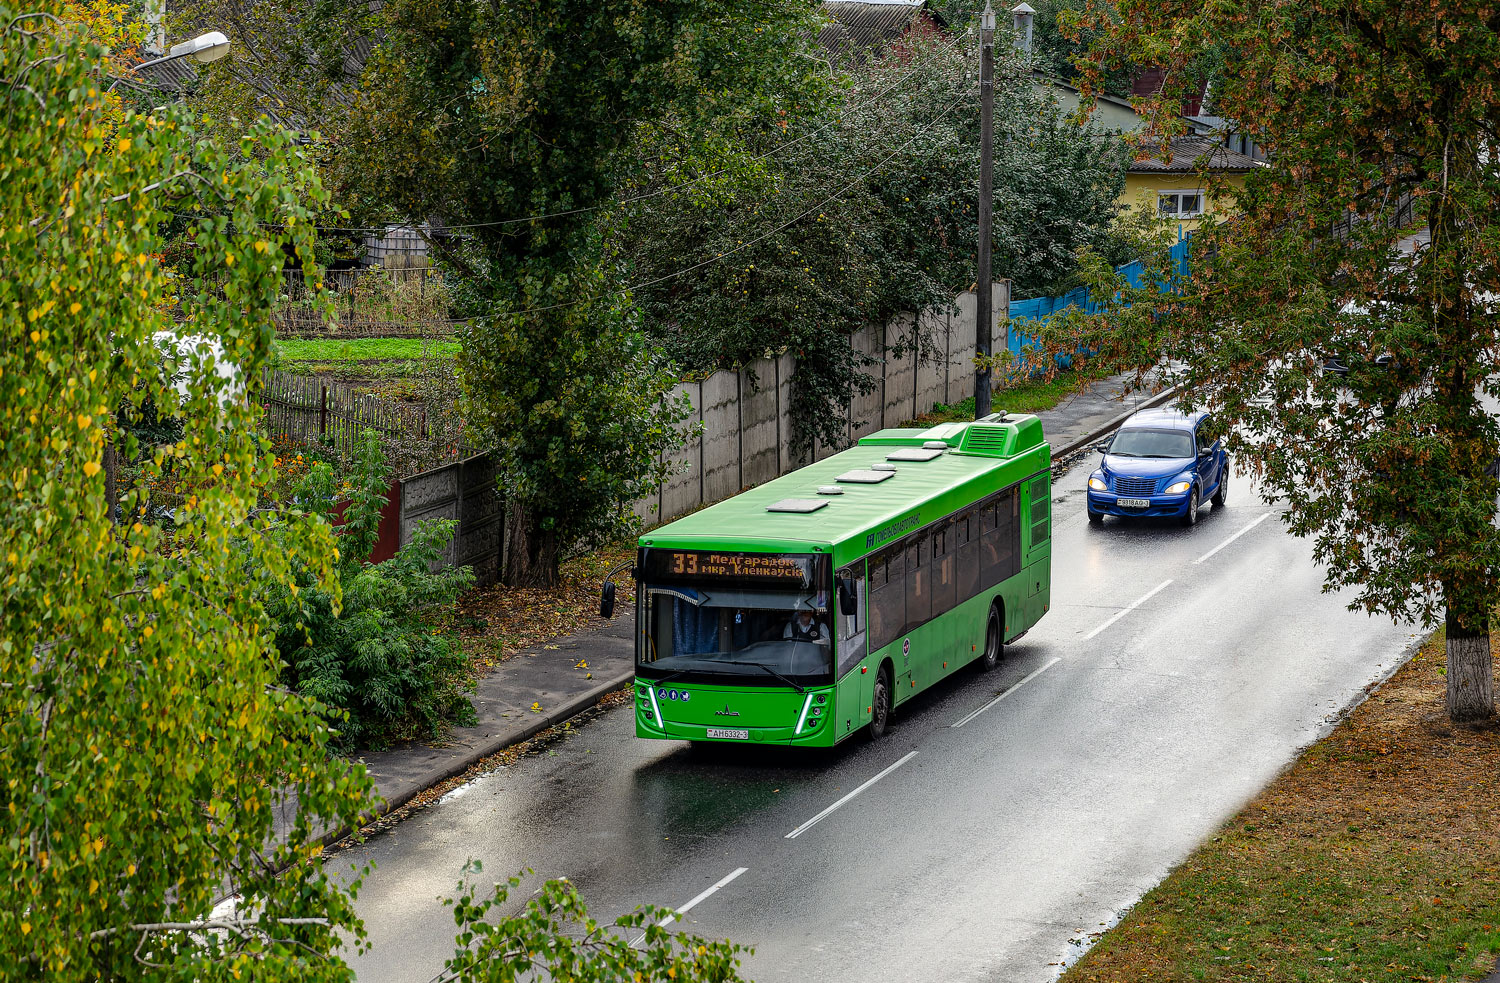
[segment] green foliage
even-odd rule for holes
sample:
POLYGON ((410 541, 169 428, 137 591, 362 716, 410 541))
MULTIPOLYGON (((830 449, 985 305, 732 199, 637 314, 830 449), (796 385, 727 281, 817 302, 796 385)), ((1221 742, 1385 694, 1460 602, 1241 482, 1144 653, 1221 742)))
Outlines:
POLYGON ((268 539, 271 516, 251 514, 258 495, 254 402, 216 373, 217 363, 236 366, 251 397, 272 342, 268 314, 280 291, 283 244, 311 256, 306 219, 327 197, 291 136, 258 123, 245 131, 254 166, 202 137, 192 117, 171 108, 150 116, 122 113, 100 94, 109 77, 105 52, 46 11, 0 3, 0 216, 0 335, 0 717, 0 872, 0 979, 57 981, 172 980, 343 981, 349 976, 336 951, 363 938, 349 891, 314 864, 319 831, 355 821, 371 791, 363 770, 327 759, 328 730, 308 701, 280 689, 258 592, 247 588, 246 561, 265 582, 291 583, 295 569, 333 590, 332 540, 326 527, 305 526, 268 539), (193 492, 165 527, 111 523, 101 458, 111 443, 149 479, 174 468, 193 476, 193 492), (183 430, 175 443, 149 448, 112 418, 117 406, 140 407, 147 397, 175 408, 183 430), (189 217, 200 246, 183 279, 167 278, 155 262, 169 210, 189 217), (194 336, 198 353, 172 357, 187 393, 179 398, 161 378, 157 331, 194 336), (226 891, 244 899, 219 932, 197 929, 226 891), (277 806, 289 795, 299 803, 293 824, 273 835, 277 806))
MULTIPOLYGON (((472 724, 475 711, 463 693, 469 683, 467 661, 456 633, 445 622, 460 593, 474 583, 470 566, 451 566, 432 572, 457 530, 453 519, 419 523, 410 541, 388 560, 372 564, 367 561, 377 543, 381 509, 385 506, 391 477, 373 434, 363 446, 348 488, 339 539, 339 590, 322 589, 308 577, 296 592, 279 590, 267 607, 276 624, 275 642, 283 663, 282 678, 288 687, 317 701, 338 731, 337 742, 343 749, 377 747, 402 739, 437 736, 448 723, 472 724)), ((322 463, 314 465, 293 499, 320 523, 334 521, 333 469, 322 463)))
MULTIPOLYGON (((909 43, 909 58, 874 62, 858 70, 837 103, 796 120, 796 127, 746 144, 746 155, 773 152, 758 175, 710 189, 695 185, 628 205, 617 246, 646 285, 635 294, 650 327, 679 363, 694 370, 728 369, 789 351, 798 360, 791 401, 798 447, 807 448, 814 438, 836 445, 845 437, 849 399, 872 384, 861 368, 876 358, 851 351, 850 332, 912 312, 942 309, 973 282, 979 236, 973 190, 979 178, 979 136, 972 89, 973 45, 941 36, 909 43)), ((1077 249, 1104 242, 1124 178, 1122 148, 1096 132, 1074 126, 1031 83, 1019 62, 1002 57, 996 68, 994 254, 995 274, 1011 279, 1017 297, 1059 291, 1075 267, 1077 249)), ((931 341, 911 330, 886 337, 890 350, 927 349, 931 341)))
MULTIPOLYGON (((561 551, 577 543, 603 545, 638 524, 631 504, 657 487, 671 471, 667 453, 680 442, 678 426, 687 414, 686 396, 672 394, 676 380, 657 349, 646 342, 630 310, 600 303, 551 311, 546 318, 518 314, 466 330, 461 357, 471 426, 492 435, 512 528, 507 578, 512 584, 554 582, 561 551)), ((600 290, 598 273, 580 278, 579 290, 600 290)))
MULTIPOLYGON (((1122 0, 1111 48, 1164 67, 1171 82, 1153 109, 1161 131, 1174 124, 1172 110, 1206 60, 1214 63, 1216 111, 1271 151, 1269 165, 1250 173, 1241 192, 1204 176, 1211 193, 1232 200, 1240 217, 1196 233, 1192 281, 1178 284, 1160 272, 1178 296, 1127 290, 1102 318, 1060 325, 1055 335, 1063 344, 1089 343, 1107 356, 1138 365, 1164 358, 1195 401, 1212 407, 1236 430, 1229 440, 1240 469, 1256 471, 1267 494, 1284 502, 1293 533, 1311 537, 1330 589, 1349 588, 1355 606, 1429 624, 1446 614, 1449 642, 1487 634, 1500 576, 1500 533, 1495 526, 1497 481, 1490 469, 1500 445, 1500 430, 1482 398, 1500 395, 1496 296, 1500 294, 1500 170, 1494 158, 1494 93, 1500 80, 1500 42, 1489 3, 1449 0, 1433 17, 1381 0, 1356 0, 1333 10, 1268 6, 1257 17, 1185 0, 1122 0), (1412 200, 1425 215, 1430 242, 1413 255, 1395 246, 1412 200), (1320 370, 1331 355, 1354 363, 1347 377, 1320 370)), ((1488 646, 1479 646, 1485 665, 1449 675, 1476 681, 1466 713, 1490 714, 1488 646)), ((1098 295, 1108 297, 1117 285, 1103 280, 1098 295)))
MULTIPOLYGON (((502 908, 522 882, 518 875, 494 886, 493 894, 481 898, 467 879, 459 884, 459 898, 444 901, 454 908, 458 948, 434 983, 504 983, 541 978, 577 983, 740 983, 739 954, 748 950, 727 941, 712 941, 687 933, 669 933, 659 923, 674 913, 648 905, 605 926, 591 918, 577 889, 567 880, 548 880, 529 897, 519 912, 491 920, 491 910, 502 908), (632 936, 640 936, 640 943, 631 945, 632 936)), ((472 861, 464 873, 481 871, 479 861, 472 861)))
POLYGON ((439 0, 392 0, 374 11, 303 2, 247 5, 234 0, 203 0, 192 15, 206 22, 243 14, 265 62, 205 72, 209 100, 226 110, 236 105, 293 112, 331 132, 334 151, 327 164, 343 202, 356 214, 466 227, 461 235, 433 237, 461 317, 471 317, 463 362, 471 419, 483 443, 498 442, 503 490, 521 526, 508 552, 508 583, 554 582, 561 549, 629 521, 629 499, 660 479, 664 451, 675 443, 680 404, 659 405, 669 378, 622 306, 620 267, 605 255, 595 220, 625 184, 739 150, 715 135, 721 129, 770 128, 820 98, 828 83, 811 51, 819 20, 813 0, 768 4, 760 0, 544 0, 538 3, 453 5, 439 0), (355 88, 340 68, 353 38, 378 31, 381 39, 355 88))

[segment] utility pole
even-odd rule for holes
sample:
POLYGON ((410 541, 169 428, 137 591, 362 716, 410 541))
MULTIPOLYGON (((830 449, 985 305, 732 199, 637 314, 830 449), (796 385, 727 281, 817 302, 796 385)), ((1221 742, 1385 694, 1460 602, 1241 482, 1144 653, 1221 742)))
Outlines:
POLYGON ((987 361, 990 355, 993 320, 992 257, 992 173, 993 129, 992 122, 994 97, 993 72, 993 38, 996 21, 995 13, 987 0, 981 19, 980 102, 981 115, 980 136, 981 141, 978 216, 978 254, 975 358, 985 360, 975 368, 975 419, 991 414, 991 372, 987 361))

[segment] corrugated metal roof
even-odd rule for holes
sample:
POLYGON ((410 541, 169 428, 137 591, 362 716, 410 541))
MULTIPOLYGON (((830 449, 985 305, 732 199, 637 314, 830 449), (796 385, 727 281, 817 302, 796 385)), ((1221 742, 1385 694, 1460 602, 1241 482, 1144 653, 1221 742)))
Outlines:
POLYGON ((1197 170, 1206 163, 1207 170, 1223 172, 1239 172, 1250 171, 1266 165, 1238 151, 1232 150, 1213 140, 1198 136, 1174 137, 1170 142, 1171 162, 1167 162, 1159 151, 1145 159, 1133 161, 1127 170, 1131 173, 1185 173, 1197 170))
POLYGON ((927 18, 935 25, 946 26, 942 16, 927 7, 925 0, 826 0, 821 7, 833 20, 819 34, 818 41, 829 53, 832 60, 841 63, 879 55, 886 46, 902 37, 919 18, 927 18))

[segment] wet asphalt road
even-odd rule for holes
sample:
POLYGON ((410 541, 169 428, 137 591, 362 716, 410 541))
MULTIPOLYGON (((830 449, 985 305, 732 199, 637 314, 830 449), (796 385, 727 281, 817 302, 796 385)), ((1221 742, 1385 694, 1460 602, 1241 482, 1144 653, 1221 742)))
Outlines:
POLYGON ((823 755, 710 751, 634 739, 630 707, 613 710, 546 752, 474 782, 341 859, 375 862, 358 901, 373 947, 353 961, 361 983, 428 980, 453 950, 451 914, 435 898, 452 894, 466 859, 482 860, 485 884, 529 865, 541 876, 570 876, 597 916, 612 917, 644 902, 681 907, 741 868, 745 870, 692 908, 682 922, 691 931, 756 947, 745 968, 753 980, 1046 981, 1082 951, 1078 943, 1116 917, 1270 779, 1369 683, 1389 672, 1413 640, 1410 630, 1345 610, 1343 597, 1323 594, 1308 544, 1292 539, 1240 478, 1225 509, 1208 509, 1193 530, 1162 523, 1088 525, 1082 507, 1088 465, 1076 467, 1055 484, 1052 610, 989 676, 966 670, 898 711, 888 738, 876 746, 860 741, 823 755), (882 772, 853 800, 791 839, 788 834, 882 772))

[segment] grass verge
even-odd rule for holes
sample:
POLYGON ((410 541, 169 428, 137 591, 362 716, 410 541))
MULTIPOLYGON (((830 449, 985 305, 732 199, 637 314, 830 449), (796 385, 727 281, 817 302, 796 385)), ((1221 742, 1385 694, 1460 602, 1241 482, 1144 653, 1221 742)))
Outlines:
MULTIPOLYGON (((1085 368, 1077 372, 1064 372, 1047 382, 1029 382, 995 391, 991 396, 994 409, 1017 413, 1033 413, 1052 409, 1079 390, 1081 386, 1105 377, 1106 373, 1099 368, 1085 368)), ((903 427, 920 426, 932 426, 952 422, 968 422, 973 420, 975 400, 971 397, 955 405, 938 404, 929 412, 902 424, 903 427)))
POLYGON ((1440 631, 1402 669, 1140 902, 1063 977, 1063 983, 1181 980, 1234 981, 1400 981, 1479 980, 1496 969, 1500 933, 1500 726, 1452 727, 1444 714, 1444 647, 1440 631))

